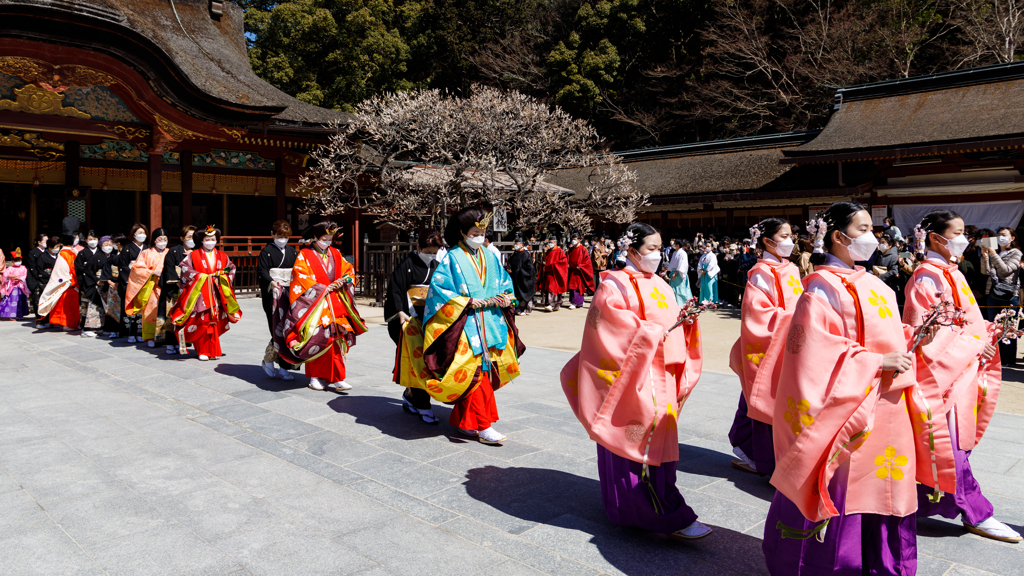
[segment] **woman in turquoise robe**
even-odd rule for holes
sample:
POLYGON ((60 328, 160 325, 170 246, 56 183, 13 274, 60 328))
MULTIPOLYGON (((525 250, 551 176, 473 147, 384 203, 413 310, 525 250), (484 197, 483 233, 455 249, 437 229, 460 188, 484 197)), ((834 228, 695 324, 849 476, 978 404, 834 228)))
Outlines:
POLYGON ((429 376, 424 383, 427 392, 438 401, 454 404, 449 423, 458 427, 463 434, 478 438, 482 443, 497 444, 506 438, 490 426, 499 419, 493 392, 520 375, 519 357, 525 349, 518 337, 514 321, 515 296, 511 278, 494 255, 483 246, 484 232, 490 217, 481 208, 472 207, 461 210, 451 217, 445 231, 445 239, 451 248, 434 273, 428 290, 423 323, 423 357, 429 376))
POLYGON ((720 270, 717 259, 712 247, 709 245, 705 247, 705 252, 699 262, 698 266, 700 277, 700 298, 702 302, 706 301, 714 303, 718 303, 718 277, 720 270))

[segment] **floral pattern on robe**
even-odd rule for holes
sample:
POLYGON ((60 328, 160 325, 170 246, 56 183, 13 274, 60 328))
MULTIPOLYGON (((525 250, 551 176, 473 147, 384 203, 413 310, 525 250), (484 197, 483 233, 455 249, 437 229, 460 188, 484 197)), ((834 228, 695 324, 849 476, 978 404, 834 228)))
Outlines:
POLYGON ((915 434, 903 393, 916 382, 913 368, 897 378, 881 369, 883 354, 908 351, 913 331, 894 316, 896 294, 881 281, 863 270, 820 266, 804 280, 809 290, 819 281, 830 289, 841 303, 841 313, 819 294, 807 294, 798 299, 786 338, 774 340, 769 355, 782 354, 773 429, 777 466, 770 482, 811 521, 817 522, 840 514, 827 489, 837 468, 848 460, 850 464, 845 505, 845 514, 867 513, 903 517, 917 510, 915 434))
MULTIPOLYGON (((478 272, 465 246, 461 244, 448 252, 432 276, 425 306, 423 328, 423 359, 429 375, 423 384, 430 395, 439 402, 454 403, 469 395, 480 382, 482 374, 488 372, 491 386, 498 389, 520 375, 519 356, 525 351, 515 326, 513 308, 473 308, 469 306, 471 300, 485 300, 503 293, 515 303, 512 278, 488 249, 477 249, 485 267, 478 272)), ((416 335, 407 334, 408 356, 414 359, 419 348, 416 335)))

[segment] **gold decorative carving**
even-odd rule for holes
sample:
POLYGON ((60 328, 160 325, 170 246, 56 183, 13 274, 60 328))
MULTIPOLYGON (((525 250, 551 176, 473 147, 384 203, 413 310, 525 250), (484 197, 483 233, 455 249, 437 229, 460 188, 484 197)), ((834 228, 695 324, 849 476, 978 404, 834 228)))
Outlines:
POLYGON ((29 143, 36 148, 49 148, 64 151, 64 144, 57 142, 44 139, 35 133, 25 133, 23 136, 24 141, 29 143))
POLYGON ((151 133, 148 129, 117 125, 113 126, 100 125, 101 128, 115 134, 122 135, 127 139, 143 139, 148 137, 151 133))
POLYGON ((29 151, 40 158, 48 160, 55 160, 64 156, 63 154, 57 152, 44 150, 36 150, 34 149, 29 151))
POLYGON ((27 148, 32 146, 29 143, 25 142, 22 137, 17 134, 10 134, 8 135, 0 135, 0 146, 27 148))
POLYGON ((178 125, 170 121, 158 114, 153 114, 159 127, 166 135, 169 141, 178 142, 192 138, 201 138, 202 136, 178 125))
POLYGON ((226 128, 222 127, 221 130, 227 134, 230 137, 236 140, 242 139, 243 134, 247 131, 226 128))
POLYGON ((43 86, 49 90, 59 92, 71 86, 109 86, 117 82, 116 78, 103 72, 83 66, 69 65, 54 65, 44 61, 26 58, 9 56, 0 58, 0 71, 20 78, 27 82, 43 86))
POLYGON ((14 89, 16 100, 10 100, 4 99, 0 100, 0 110, 10 110, 35 114, 88 119, 90 115, 73 107, 63 107, 64 95, 46 90, 34 85, 27 85, 18 89, 14 89))

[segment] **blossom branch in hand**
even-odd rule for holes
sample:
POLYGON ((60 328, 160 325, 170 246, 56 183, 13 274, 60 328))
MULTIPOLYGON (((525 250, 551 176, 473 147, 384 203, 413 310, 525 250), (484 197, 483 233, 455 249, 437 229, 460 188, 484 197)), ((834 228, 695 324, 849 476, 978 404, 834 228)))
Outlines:
POLYGON ((717 309, 717 305, 709 301, 698 302, 698 297, 692 297, 681 309, 677 322, 665 332, 670 332, 683 324, 692 325, 699 315, 707 311, 717 309))

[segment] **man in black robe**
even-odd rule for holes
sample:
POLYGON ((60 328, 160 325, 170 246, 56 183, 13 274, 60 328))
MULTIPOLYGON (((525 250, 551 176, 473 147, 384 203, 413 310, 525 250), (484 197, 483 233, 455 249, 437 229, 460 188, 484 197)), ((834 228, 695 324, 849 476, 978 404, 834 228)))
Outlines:
POLYGON ((38 234, 36 237, 35 246, 28 253, 25 262, 27 273, 26 283, 30 293, 28 304, 30 313, 34 315, 38 307, 38 301, 47 281, 40 281, 37 275, 37 261, 40 256, 46 252, 46 245, 48 238, 46 234, 38 234))
POLYGON ((532 253, 526 250, 523 240, 517 236, 513 253, 507 260, 516 298, 518 302, 516 309, 516 315, 529 314, 533 308, 533 298, 535 294, 537 273, 532 253))
MULTIPOLYGON (((55 265, 61 244, 59 233, 48 236, 46 245, 47 249, 36 258, 35 263, 35 273, 38 283, 37 290, 38 294, 35 295, 35 303, 38 311, 38 304, 41 293, 45 288, 48 283, 55 265)), ((45 321, 45 317, 38 317, 37 320, 36 328, 49 328, 49 323, 45 321)))
MULTIPOLYGON (((263 306, 271 335, 271 340, 265 351, 262 367, 268 376, 291 381, 294 377, 287 371, 299 368, 283 361, 274 349, 273 336, 273 320, 274 288, 275 280, 270 271, 277 269, 288 270, 294 267, 297 256, 297 250, 288 244, 293 229, 286 220, 279 220, 272 224, 272 240, 260 252, 257 263, 257 277, 263 306), (279 367, 274 367, 275 361, 279 367)), ((279 293, 286 295, 286 290, 279 293)), ((290 279, 290 272, 286 276, 290 279)))

